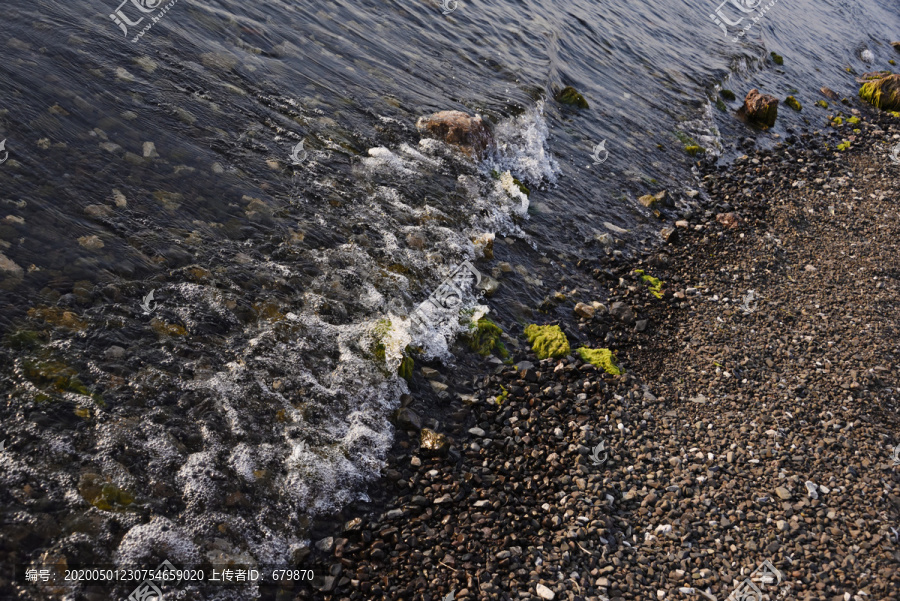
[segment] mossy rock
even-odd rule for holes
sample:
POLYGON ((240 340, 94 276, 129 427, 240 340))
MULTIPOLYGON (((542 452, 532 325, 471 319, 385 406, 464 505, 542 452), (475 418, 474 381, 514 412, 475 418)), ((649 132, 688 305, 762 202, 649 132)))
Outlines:
POLYGON ((156 318, 155 318, 150 322, 151 327, 159 336, 166 337, 179 337, 188 335, 187 329, 182 326, 177 324, 170 324, 156 318))
POLYGON ((23 365, 23 372, 26 378, 36 386, 46 391, 50 391, 61 394, 69 392, 86 396, 92 396, 90 392, 79 378, 75 369, 59 361, 46 361, 26 360, 23 365))
POLYGON ((660 299, 663 297, 662 288, 663 282, 657 278, 646 274, 643 270, 638 269, 634 272, 640 276, 643 283, 648 286, 651 293, 656 297, 660 299))
POLYGON ((731 102, 736 100, 736 96, 734 92, 730 90, 726 89, 722 89, 719 93, 721 97, 727 101, 731 102))
POLYGON ((815 105, 826 109, 830 106, 829 105, 825 100, 819 100, 815 101, 815 105))
POLYGON ((36 307, 28 310, 28 316, 34 318, 40 319, 55 326, 63 327, 71 330, 80 331, 86 329, 89 324, 86 320, 81 319, 78 315, 70 311, 66 311, 57 307, 36 307))
POLYGON ((587 347, 582 347, 577 350, 583 361, 590 363, 612 375, 620 375, 626 372, 617 365, 616 358, 610 349, 603 348, 599 349, 591 349, 587 347))
POLYGON ((509 391, 505 387, 501 385, 501 394, 494 398, 497 405, 502 405, 507 399, 509 395, 509 391))
POLYGON ((555 99, 562 104, 573 105, 583 109, 588 109, 589 105, 583 96, 572 86, 566 86, 556 95, 555 99))
POLYGON ((705 149, 698 144, 692 137, 680 131, 675 131, 674 135, 683 143, 685 152, 692 156, 699 154, 705 153, 705 149))
POLYGON ((860 123, 860 119, 856 116, 852 116, 847 119, 847 123, 855 125, 860 123))
POLYGON ((500 339, 503 333, 502 329, 498 325, 485 317, 472 324, 470 332, 466 335, 470 349, 482 356, 487 356, 491 354, 496 350, 500 357, 506 359, 509 355, 507 349, 500 339))
POLYGON ((842 125, 843 123, 843 118, 839 116, 832 119, 832 125, 837 126, 842 125))
POLYGON ((44 344, 45 340, 40 332, 29 330, 19 330, 6 335, 6 345, 15 350, 35 350, 44 344))
POLYGON ((524 332, 526 337, 532 345, 533 350, 539 359, 554 358, 564 357, 570 354, 571 349, 567 338, 561 329, 558 325, 549 326, 539 326, 535 324, 531 324, 525 328, 524 332))
POLYGON ((843 142, 837 145, 837 149, 840 151, 844 151, 848 149, 851 145, 850 141, 846 140, 843 141, 843 142))
POLYGON ((97 474, 83 474, 79 482, 78 488, 81 495, 88 503, 103 511, 122 511, 134 502, 134 497, 132 493, 120 488, 97 474))
POLYGON ((408 356, 404 356, 402 360, 398 369, 398 375, 408 381, 411 381, 413 375, 414 361, 412 357, 408 356))
POLYGON ((705 153, 705 149, 698 145, 689 145, 684 147, 685 152, 690 155, 694 156, 705 153))
POLYGON ((795 97, 791 95, 792 96, 787 96, 785 100, 785 104, 794 110, 798 112, 802 110, 802 105, 795 97))
POLYGON ((774 63, 780 66, 784 64, 784 60, 782 56, 777 54, 776 52, 772 51, 770 55, 774 63))
POLYGON ((900 110, 900 75, 895 74, 875 80, 864 83, 859 91, 860 98, 880 109, 887 111, 896 111, 900 110))

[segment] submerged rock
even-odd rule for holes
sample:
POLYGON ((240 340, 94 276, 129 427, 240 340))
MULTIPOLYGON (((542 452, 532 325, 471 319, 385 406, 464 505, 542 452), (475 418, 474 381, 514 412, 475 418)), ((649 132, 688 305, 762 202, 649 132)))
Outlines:
POLYGON ((591 349, 587 347, 581 347, 577 351, 582 360, 604 370, 611 375, 620 375, 624 373, 624 370, 620 368, 617 364, 616 358, 610 349, 603 348, 599 349, 591 349))
POLYGON ((785 100, 785 104, 791 108, 796 111, 801 111, 802 107, 801 103, 793 96, 787 96, 785 100))
POLYGON ((859 91, 860 98, 868 102, 877 108, 888 111, 896 111, 900 110, 900 76, 896 74, 867 82, 863 84, 859 91))
POLYGON ((589 108, 589 106, 583 95, 578 92, 573 86, 566 86, 554 97, 557 101, 563 104, 573 105, 585 109, 589 108))
POLYGON ((747 118, 750 121, 769 127, 773 126, 777 117, 778 99, 770 95, 760 93, 758 89, 754 88, 748 92, 741 111, 747 118))
POLYGON ((482 158, 493 143, 493 136, 487 124, 477 115, 473 117, 461 111, 441 111, 430 116, 420 118, 416 124, 417 129, 424 135, 439 139, 446 143, 457 147, 463 152, 471 157, 482 158))

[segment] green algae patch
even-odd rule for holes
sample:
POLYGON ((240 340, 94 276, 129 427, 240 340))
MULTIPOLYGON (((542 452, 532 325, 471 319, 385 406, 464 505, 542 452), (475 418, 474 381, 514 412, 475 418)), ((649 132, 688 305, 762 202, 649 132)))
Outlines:
POLYGON ((400 365, 398 369, 398 375, 408 381, 411 381, 413 373, 414 361, 412 357, 405 355, 401 361, 400 365))
POLYGON ((876 80, 869 81, 863 84, 859 91, 859 97, 877 108, 887 111, 895 111, 900 109, 900 75, 892 75, 876 80))
POLYGON ((88 327, 89 323, 71 311, 66 311, 57 307, 37 307, 30 309, 27 313, 29 317, 40 319, 52 325, 65 328, 76 331, 80 331, 84 330, 88 327))
POLYGON ((501 405, 505 402, 509 395, 509 391, 505 387, 501 385, 501 394, 494 398, 497 405, 501 405))
POLYGON ((776 52, 772 51, 770 55, 774 63, 780 66, 784 64, 784 60, 782 56, 777 54, 776 52))
POLYGON ((847 119, 847 123, 855 125, 860 123, 860 119, 856 116, 852 116, 847 119))
POLYGON ((802 110, 802 105, 795 97, 791 95, 792 96, 787 96, 784 102, 788 106, 794 110, 798 112, 802 110))
POLYGON ((829 105, 826 101, 820 99, 815 102, 815 105, 826 109, 830 106, 829 105))
POLYGON ((736 100, 736 96, 734 92, 728 89, 722 89, 719 93, 721 97, 727 101, 731 102, 736 100))
POLYGON ((562 104, 573 105, 583 109, 588 109, 589 106, 583 95, 578 92, 573 86, 566 86, 556 95, 555 99, 562 104))
POLYGON ((850 141, 846 140, 843 141, 843 142, 837 145, 837 149, 841 151, 843 151, 847 150, 850 146, 851 145, 850 141))
POLYGON ((501 358, 506 359, 509 355, 508 351, 500 339, 503 333, 502 329, 498 325, 486 318, 481 318, 477 322, 472 324, 469 332, 467 338, 470 349, 482 356, 487 356, 496 351, 501 358))
POLYGON ((685 152, 692 156, 699 154, 705 153, 705 149, 701 146, 690 136, 680 131, 675 131, 674 135, 683 143, 685 152))
POLYGON ((44 344, 45 340, 40 332, 29 330, 18 330, 11 333, 6 336, 6 343, 10 348, 21 351, 30 350, 35 350, 44 344))
POLYGON ((75 369, 59 361, 26 360, 23 364, 23 376, 43 392, 35 396, 35 401, 48 401, 53 399, 52 393, 59 394, 72 393, 90 398, 99 406, 105 406, 102 396, 91 392, 79 378, 75 369))
POLYGON ((646 274, 643 270, 638 269, 634 272, 642 277, 640 278, 644 284, 648 286, 650 292, 657 298, 661 299, 663 296, 662 290, 663 282, 657 278, 646 274))
POLYGON ((832 119, 832 124, 835 126, 839 126, 843 124, 843 118, 839 116, 832 119))
POLYGON ((610 349, 600 348, 602 349, 591 349, 587 347, 582 347, 576 350, 582 359, 582 360, 604 370, 611 375, 620 375, 626 372, 617 365, 616 358, 610 349))
POLYGON ((103 480, 101 476, 91 473, 82 475, 78 487, 81 496, 90 504, 103 511, 122 511, 134 502, 133 494, 107 481, 103 480))
POLYGON ((532 324, 525 328, 524 332, 526 337, 532 345, 533 350, 539 359, 554 358, 559 358, 569 355, 571 351, 568 339, 558 325, 548 326, 540 326, 532 324))

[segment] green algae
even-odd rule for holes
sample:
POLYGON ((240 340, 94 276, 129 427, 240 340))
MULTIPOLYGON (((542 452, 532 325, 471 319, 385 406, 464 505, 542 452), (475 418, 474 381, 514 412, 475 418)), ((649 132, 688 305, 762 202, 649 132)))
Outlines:
POLYGON ((736 96, 734 92, 728 89, 723 89, 719 92, 721 97, 730 102, 736 100, 736 96))
POLYGON ((843 142, 837 145, 837 149, 841 151, 844 151, 848 149, 851 145, 850 141, 846 140, 843 141, 843 142))
POLYGON ((98 474, 85 474, 81 477, 78 487, 81 496, 90 504, 103 511, 122 511, 134 502, 134 495, 130 492, 117 486, 109 481, 104 481, 98 474))
POLYGON ((558 102, 569 105, 573 105, 583 109, 588 109, 589 105, 583 96, 572 86, 566 86, 555 97, 558 102))
POLYGON ((773 61, 776 64, 780 66, 784 64, 784 60, 782 56, 777 54, 776 52, 772 51, 770 55, 773 61))
POLYGON ((815 105, 826 109, 830 106, 829 105, 826 101, 820 99, 815 102, 815 105))
POLYGON ((466 335, 470 349, 482 356, 487 356, 491 354, 496 350, 500 357, 505 359, 509 357, 508 351, 500 339, 503 333, 502 329, 495 323, 486 318, 482 318, 470 326, 470 332, 466 335))
POLYGON ((535 324, 531 324, 525 328, 524 332, 532 347, 539 359, 566 357, 571 351, 568 339, 558 325, 549 326, 539 326, 535 324))
POLYGON ((582 360, 604 370, 611 375, 620 375, 626 372, 617 365, 615 356, 610 349, 603 348, 599 349, 591 349, 587 347, 582 347, 576 350, 582 359, 582 360))
POLYGON ((509 391, 505 387, 501 385, 500 387, 502 391, 501 394, 494 398, 497 405, 501 405, 505 402, 509 395, 509 391))
POLYGON ((859 97, 877 108, 889 111, 900 108, 900 93, 895 85, 892 90, 885 90, 886 84, 889 80, 888 78, 883 78, 877 80, 869 81, 863 84, 859 91, 859 97))
POLYGON ((412 380, 414 364, 414 361, 412 357, 406 354, 401 361, 400 365, 398 369, 398 375, 408 381, 412 380))
POLYGON ((693 138, 681 131, 675 131, 674 134, 682 143, 684 145, 684 149, 689 155, 694 156, 698 154, 705 153, 705 148, 701 147, 693 138))
POLYGON ((860 123, 860 119, 856 116, 852 116, 847 119, 847 123, 855 125, 859 123, 860 123))
POLYGON ((802 104, 793 96, 791 95, 786 97, 785 104, 794 110, 798 112, 802 110, 802 104))
POLYGON ((661 280, 652 276, 645 274, 644 270, 639 269, 634 272, 641 276, 642 282, 648 286, 650 292, 656 297, 660 299, 663 297, 662 289, 663 283, 661 280))

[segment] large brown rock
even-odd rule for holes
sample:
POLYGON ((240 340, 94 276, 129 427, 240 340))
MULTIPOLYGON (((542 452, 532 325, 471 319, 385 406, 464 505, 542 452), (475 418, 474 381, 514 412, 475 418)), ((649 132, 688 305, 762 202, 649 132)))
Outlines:
POLYGON ((461 111, 441 111, 430 116, 420 118, 416 125, 418 130, 424 135, 439 139, 446 143, 457 147, 466 154, 475 158, 483 158, 493 143, 493 136, 487 124, 478 116, 473 117, 461 111))
POLYGON ((774 125, 777 117, 778 103, 778 99, 770 95, 760 93, 759 90, 754 88, 748 92, 741 110, 748 120, 758 124, 770 127, 774 125))
POLYGON ((865 82, 859 91, 859 96, 863 99, 876 107, 886 111, 900 111, 900 75, 895 74, 865 82))

